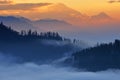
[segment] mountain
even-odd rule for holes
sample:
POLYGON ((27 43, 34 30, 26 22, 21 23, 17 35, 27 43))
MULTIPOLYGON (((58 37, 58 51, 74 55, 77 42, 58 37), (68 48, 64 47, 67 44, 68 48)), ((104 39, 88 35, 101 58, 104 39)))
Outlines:
POLYGON ((72 66, 77 68, 80 69, 84 69, 90 71, 99 71, 111 69, 120 69, 120 63, 119 65, 120 61, 120 40, 117 40, 116 38, 115 42, 112 42, 108 44, 98 44, 97 46, 88 48, 78 52, 72 54, 74 55, 70 56, 72 57, 68 59, 64 62, 67 64, 73 65, 72 66))
POLYGON ((95 15, 91 16, 89 14, 89 16, 80 12, 80 11, 75 10, 64 4, 58 3, 57 4, 53 4, 43 7, 39 8, 38 11, 34 12, 33 13, 32 11, 30 16, 26 14, 26 16, 30 18, 35 20, 38 19, 36 20, 43 19, 47 19, 45 18, 53 19, 53 18, 58 20, 62 20, 67 22, 73 25, 80 26, 82 29, 83 27, 81 26, 88 24, 89 26, 89 24, 93 25, 93 21, 95 24, 96 22, 100 24, 104 22, 104 24, 107 23, 108 23, 108 22, 110 18, 110 17, 107 13, 103 12, 101 12, 95 15))
POLYGON ((34 26, 36 26, 39 30, 48 31, 64 31, 69 28, 69 30, 68 31, 73 29, 75 27, 73 25, 68 23, 68 22, 62 20, 52 19, 42 19, 40 20, 34 21, 34 26))
POLYGON ((38 21, 40 19, 44 19, 48 18, 53 19, 53 18, 59 20, 68 21, 66 22, 70 23, 74 25, 77 25, 83 22, 84 22, 84 20, 88 19, 88 16, 83 14, 78 11, 71 8, 65 5, 66 4, 56 3, 58 4, 53 4, 43 7, 39 8, 39 10, 35 12, 31 12, 32 17, 26 14, 26 16, 32 19, 36 20, 36 17, 38 21))
POLYGON ((112 19, 109 15, 104 12, 102 12, 96 15, 91 16, 90 20, 91 20, 92 23, 99 24, 105 24, 103 25, 110 23, 114 21, 114 19, 112 19))
MULTIPOLYGON (((102 13, 95 16, 89 17, 88 21, 83 22, 78 20, 74 21, 80 24, 85 24, 83 25, 76 26, 72 24, 67 21, 60 19, 55 19, 54 17, 50 18, 34 20, 31 20, 24 17, 16 16, 0 16, 0 21, 4 22, 7 26, 11 26, 14 30, 16 30, 20 32, 22 30, 27 30, 32 29, 34 31, 43 32, 50 31, 59 32, 60 34, 66 36, 64 37, 69 37, 71 40, 71 38, 73 39, 75 38, 80 39, 82 38, 85 42, 88 38, 91 41, 96 42, 100 41, 101 42, 107 42, 108 40, 110 41, 117 37, 118 38, 120 37, 116 34, 119 34, 120 26, 119 28, 120 23, 115 21, 114 19, 113 19, 107 14, 103 12, 102 13), (92 38, 97 38, 95 39, 92 38), (94 35, 95 34, 97 35, 94 35)), ((66 10, 66 15, 68 14, 66 10)), ((59 15, 61 16, 60 13, 59 15)), ((79 19, 81 19, 80 17, 79 19)), ((61 13, 62 15, 62 12, 61 13)))
POLYGON ((14 29, 18 31, 24 30, 35 29, 35 27, 33 27, 32 23, 31 25, 32 21, 26 18, 17 16, 16 17, 14 16, 0 16, 0 21, 4 22, 7 26, 10 26, 14 29))
POLYGON ((111 17, 106 14, 107 13, 102 12, 97 15, 91 16, 91 18, 96 20, 103 19, 110 19, 111 17))
MULTIPOLYGON (((109 23, 110 20, 111 22, 115 20, 113 20, 111 21, 112 18, 110 18, 112 17, 107 14, 109 13, 101 12, 97 14, 92 16, 87 13, 88 15, 81 13, 81 12, 71 8, 68 6, 64 4, 58 3, 55 4, 55 3, 45 6, 43 6, 31 11, 31 10, 27 12, 22 11, 21 13, 21 11, 17 14, 15 15, 25 16, 25 17, 30 19, 33 20, 47 19, 47 18, 51 19, 55 18, 53 19, 65 21, 73 25, 78 26, 81 28, 84 28, 84 25, 90 26, 89 25, 93 26, 96 22, 97 25, 98 23, 101 24, 101 23, 104 24, 109 23)), ((12 13, 11 15, 13 15, 12 13)))
POLYGON ((39 63, 40 64, 49 62, 49 63, 64 56, 66 54, 68 54, 74 51, 79 50, 77 49, 81 47, 76 45, 73 42, 68 39, 66 39, 60 36, 59 33, 55 32, 45 32, 47 33, 40 32, 42 33, 32 32, 30 29, 28 32, 24 31, 21 31, 21 33, 14 30, 7 26, 2 23, 0 25, 0 52, 4 54, 5 55, 7 55, 12 56, 16 58, 18 63, 31 62, 39 63))
POLYGON ((75 26, 74 26, 71 24, 67 22, 62 20, 52 19, 42 19, 34 21, 26 18, 25 17, 15 16, 0 16, 0 21, 4 22, 7 26, 12 26, 10 27, 18 31, 25 30, 30 30, 28 29, 36 30, 40 32, 41 31, 45 31, 43 32, 48 31, 64 31, 68 30, 68 31, 74 29, 75 26), (69 30, 68 29, 69 27, 69 30))

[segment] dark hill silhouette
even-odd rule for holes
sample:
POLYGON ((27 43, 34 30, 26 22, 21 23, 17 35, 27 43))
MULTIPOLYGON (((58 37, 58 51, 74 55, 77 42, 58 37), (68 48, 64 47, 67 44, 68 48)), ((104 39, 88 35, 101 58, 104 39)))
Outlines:
POLYGON ((42 33, 38 34, 37 31, 32 32, 31 30, 27 31, 22 30, 20 34, 19 32, 12 30, 14 29, 10 29, 12 28, 10 27, 5 26, 1 21, 0 26, 0 40, 7 41, 5 40, 9 41, 7 40, 11 41, 15 40, 13 41, 18 41, 27 40, 27 41, 31 40, 44 39, 57 40, 61 40, 62 42, 62 37, 56 32, 52 32, 42 33))
POLYGON ((68 41, 68 39, 64 39, 56 32, 37 33, 36 31, 30 31, 32 30, 26 31, 21 31, 21 33, 18 32, 14 30, 9 27, 5 26, 1 21, 0 26, 0 52, 6 55, 8 55, 16 57, 18 62, 33 62, 42 63, 49 62, 49 63, 54 60, 58 59, 62 57, 67 53, 74 52, 72 51, 76 50, 76 47, 72 42, 68 41))
POLYGON ((13 30, 9 27, 6 27, 1 21, 0 26, 0 40, 3 41, 7 40, 7 41, 11 40, 9 41, 17 39, 20 37, 19 33, 13 30))
POLYGON ((88 48, 78 52, 74 53, 71 58, 68 59, 64 62, 67 64, 69 64, 80 69, 84 69, 90 71, 98 71, 110 69, 120 69, 120 40, 115 40, 115 42, 107 44, 102 44, 98 45, 95 47, 88 48))

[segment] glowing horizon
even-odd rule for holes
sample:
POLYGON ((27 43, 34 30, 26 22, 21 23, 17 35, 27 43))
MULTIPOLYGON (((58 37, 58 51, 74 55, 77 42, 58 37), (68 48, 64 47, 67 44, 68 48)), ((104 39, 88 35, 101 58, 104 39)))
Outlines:
POLYGON ((119 19, 118 16, 120 13, 120 9, 119 11, 120 7, 120 3, 119 2, 109 3, 108 0, 95 0, 97 1, 93 0, 36 0, 38 1, 30 0, 25 0, 27 1, 21 0, 14 0, 14 2, 19 3, 62 3, 70 7, 71 8, 72 8, 80 12, 89 16, 97 14, 101 12, 104 12, 115 18, 119 19))
MULTIPOLYGON (((1 11, 0 15, 18 15, 29 18, 30 19, 36 20, 38 19, 49 18, 53 17, 51 18, 59 19, 67 21, 68 20, 73 20, 67 22, 73 22, 80 21, 80 19, 83 19, 84 21, 88 20, 88 17, 86 16, 92 16, 97 15, 102 12, 106 13, 107 14, 112 18, 117 19, 119 21, 120 21, 120 17, 118 17, 120 13, 120 1, 116 1, 100 0, 95 1, 93 0, 76 0, 78 1, 72 0, 41 0, 36 0, 38 1, 30 0, 25 0, 27 1, 21 0, 0 0, 0 11, 1 11), (61 15, 63 16, 58 16, 59 13, 63 14, 61 15), (59 5, 58 3, 60 3, 64 5, 59 5), (55 13, 54 15, 52 14, 55 13), (64 6, 65 4, 65 8, 64 6), (57 6, 56 4, 57 3, 57 6), (70 17, 72 18, 69 18, 70 17)), ((77 24, 76 22, 75 24, 77 24)))
MULTIPOLYGON (((53 19, 62 21, 68 23, 68 24, 67 25, 59 24, 59 25, 56 23, 57 24, 53 23, 55 22, 51 23, 57 25, 52 29, 50 29, 51 27, 50 28, 46 27, 43 29, 41 30, 51 30, 62 31, 60 30, 66 31, 77 32, 75 31, 81 32, 79 31, 86 32, 90 32, 90 33, 94 32, 95 31, 97 33, 107 32, 111 32, 112 30, 116 30, 115 32, 120 29, 119 24, 120 26, 120 16, 119 18, 120 10, 120 1, 116 0, 112 1, 106 0, 69 0, 36 0, 38 1, 32 0, 0 0, 0 11, 1 11, 0 15, 4 16, 2 15, 17 16, 15 15, 21 16, 32 20, 49 19, 53 19), (69 28, 68 30, 68 25, 69 23, 69 28)), ((39 30, 39 27, 43 27, 44 26, 40 24, 39 26, 39 23, 37 27, 39 30)), ((47 24, 43 25, 46 26, 50 26, 47 24)), ((93 35, 95 33, 91 34, 93 35)), ((35 26, 36 28, 36 25, 35 26)))

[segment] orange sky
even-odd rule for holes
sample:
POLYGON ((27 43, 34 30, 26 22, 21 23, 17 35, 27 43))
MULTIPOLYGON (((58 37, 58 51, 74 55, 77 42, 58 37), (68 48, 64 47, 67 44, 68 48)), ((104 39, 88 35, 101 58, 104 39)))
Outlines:
MULTIPOLYGON (((33 11, 32 9, 33 8, 31 7, 36 8, 40 6, 47 6, 47 4, 42 4, 42 5, 38 3, 62 3, 73 9, 89 16, 95 15, 101 13, 99 12, 104 12, 111 16, 112 17, 120 20, 119 13, 120 15, 120 2, 117 1, 119 0, 115 0, 115 2, 111 3, 108 2, 108 0, 10 0, 12 1, 8 0, 0 0, 0 6, 1 14, 5 14, 9 15, 11 14, 15 15, 13 14, 17 15, 21 14, 21 11, 22 13, 24 9, 24 13, 30 12, 30 10, 33 11), (11 5, 7 7, 5 6, 3 6, 3 2, 8 4, 8 5, 12 3, 13 2, 14 4, 18 4, 16 5, 11 7, 11 5), (22 10, 17 10, 18 7, 18 9, 22 8, 22 10), (7 8, 11 8, 12 10, 12 11, 9 9, 7 8), (24 4, 21 4, 22 3, 24 4), (27 3, 29 4, 26 4, 27 3)), ((45 11, 45 7, 44 9, 41 10, 45 11)), ((49 10, 48 8, 47 10, 49 10)), ((32 13, 31 15, 33 15, 32 13)))
MULTIPOLYGON (((74 25, 75 28, 74 29, 78 30, 80 29, 82 32, 82 30, 87 32, 88 31, 92 32, 95 31, 95 32, 100 30, 100 34, 102 30, 103 32, 103 28, 104 28, 104 32, 108 30, 108 29, 112 30, 110 29, 118 28, 115 30, 119 30, 119 24, 117 23, 120 23, 120 0, 112 0, 112 2, 111 2, 108 0, 0 0, 0 15, 17 15, 22 16, 28 18, 32 20, 37 20, 49 18, 50 19, 55 19, 64 21, 69 23, 73 25, 74 25), (106 17, 107 14, 107 19, 106 17), (114 20, 117 19, 119 20, 114 20), (96 26, 97 24, 97 28, 96 26)), ((67 30, 68 30, 68 28, 64 28, 67 30)), ((74 26, 72 26, 71 29, 73 29, 72 27, 74 26)), ((57 29, 56 27, 55 29, 57 29)))
POLYGON ((120 13, 120 2, 108 3, 108 0, 14 0, 14 2, 19 3, 34 3, 32 2, 36 3, 40 3, 43 2, 41 3, 45 2, 46 4, 46 2, 51 3, 63 3, 72 8, 79 11, 84 14, 91 15, 97 14, 97 13, 101 12, 105 12, 110 15, 116 18, 118 18, 118 16, 120 13))

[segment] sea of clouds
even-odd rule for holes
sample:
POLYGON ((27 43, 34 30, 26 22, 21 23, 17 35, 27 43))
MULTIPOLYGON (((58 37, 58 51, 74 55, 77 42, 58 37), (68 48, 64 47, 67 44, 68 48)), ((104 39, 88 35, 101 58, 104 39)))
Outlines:
POLYGON ((110 70, 98 72, 94 72, 80 71, 79 72, 72 68, 64 67, 60 67, 48 64, 40 65, 33 63, 26 63, 18 64, 14 62, 15 58, 14 60, 11 56, 4 56, 3 54, 1 55, 0 56, 0 80, 120 80, 120 71, 118 70, 110 70))

